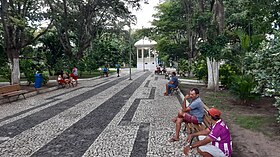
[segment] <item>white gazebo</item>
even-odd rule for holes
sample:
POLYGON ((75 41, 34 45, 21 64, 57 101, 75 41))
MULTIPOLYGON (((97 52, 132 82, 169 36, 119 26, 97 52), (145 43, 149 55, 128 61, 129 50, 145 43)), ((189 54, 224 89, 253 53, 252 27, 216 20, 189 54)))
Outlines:
POLYGON ((156 69, 156 67, 158 64, 158 55, 155 50, 154 47, 157 43, 156 41, 151 40, 147 37, 144 37, 144 38, 136 42, 134 45, 137 49, 137 70, 144 70, 142 71, 148 70, 152 71, 156 69))

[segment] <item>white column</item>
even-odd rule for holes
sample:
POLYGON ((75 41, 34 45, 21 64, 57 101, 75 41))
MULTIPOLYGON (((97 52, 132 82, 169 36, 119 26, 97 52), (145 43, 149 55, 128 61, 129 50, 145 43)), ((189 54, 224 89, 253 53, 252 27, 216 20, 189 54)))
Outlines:
POLYGON ((138 54, 138 50, 139 50, 137 46, 137 52, 136 50, 137 54, 136 52, 137 56, 137 61, 139 56, 138 54))
POLYGON ((152 69, 150 68, 152 68, 151 55, 151 51, 150 46, 148 50, 149 54, 149 64, 148 62, 149 66, 148 65, 150 72, 152 69))
POLYGON ((144 48, 142 48, 142 54, 143 66, 143 71, 145 71, 145 65, 144 52, 144 48))

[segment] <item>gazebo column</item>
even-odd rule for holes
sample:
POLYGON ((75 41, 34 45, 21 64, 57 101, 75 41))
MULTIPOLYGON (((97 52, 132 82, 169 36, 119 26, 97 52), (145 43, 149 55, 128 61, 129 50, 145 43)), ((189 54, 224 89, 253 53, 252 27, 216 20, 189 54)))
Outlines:
POLYGON ((144 52, 144 47, 142 47, 142 55, 143 67, 143 71, 145 71, 145 65, 144 52))
POLYGON ((150 46, 148 50, 149 58, 149 70, 153 70, 150 68, 152 67, 151 56, 151 49, 150 46))
POLYGON ((137 52, 136 50, 137 54, 136 52, 137 56, 137 61, 139 57, 138 52, 139 54, 139 48, 137 46, 137 52))

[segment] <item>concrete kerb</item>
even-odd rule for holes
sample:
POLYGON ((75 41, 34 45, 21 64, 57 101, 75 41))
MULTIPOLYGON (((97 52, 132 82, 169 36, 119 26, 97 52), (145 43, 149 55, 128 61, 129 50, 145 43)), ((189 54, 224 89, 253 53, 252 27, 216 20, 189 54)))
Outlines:
MULTIPOLYGON (((59 86, 54 86, 56 87, 53 87, 42 89, 39 88, 34 91, 26 93, 27 94, 24 94, 26 98, 27 98, 37 95, 53 91, 59 89, 59 86)), ((96 77, 89 78, 83 79, 78 79, 78 81, 82 81, 95 80, 100 78, 102 77, 98 76, 96 77)), ((9 103, 9 100, 5 98, 2 98, 1 96, 0 100, 0 104, 9 103)), ((6 82, 1 82, 1 84, 6 85, 10 84, 6 82)), ((20 97, 16 100, 22 100, 23 98, 22 96, 18 96, 20 97)), ((12 102, 15 101, 16 95, 14 99, 13 97, 11 100, 12 102)), ((49 82, 56 82, 56 80, 49 80, 49 82)), ((117 76, 117 74, 115 73, 110 76, 117 76)), ((23 84, 26 82, 21 82, 21 84, 23 84)), ((126 75, 128 74, 123 74, 126 75)))
POLYGON ((179 87, 178 89, 178 93, 177 97, 181 105, 183 103, 184 97, 183 93, 181 91, 179 87))
MULTIPOLYGON (((35 91, 29 92, 25 94, 24 93, 25 98, 28 98, 39 94, 43 94, 44 93, 53 91, 58 89, 58 86, 54 86, 56 87, 52 87, 44 89, 36 89, 35 91)), ((9 100, 5 98, 0 98, 0 104, 9 103, 9 100)), ((17 100, 21 100, 24 99, 23 96, 19 96, 17 100)), ((16 96, 14 96, 11 101, 13 101, 11 102, 15 101, 16 96)))

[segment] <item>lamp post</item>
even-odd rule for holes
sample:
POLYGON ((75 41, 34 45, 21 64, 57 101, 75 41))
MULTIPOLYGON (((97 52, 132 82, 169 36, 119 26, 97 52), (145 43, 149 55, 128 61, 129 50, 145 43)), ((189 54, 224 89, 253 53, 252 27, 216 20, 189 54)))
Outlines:
POLYGON ((131 52, 132 54, 131 50, 132 52, 131 43, 131 27, 129 23, 129 80, 132 80, 131 75, 131 52))

